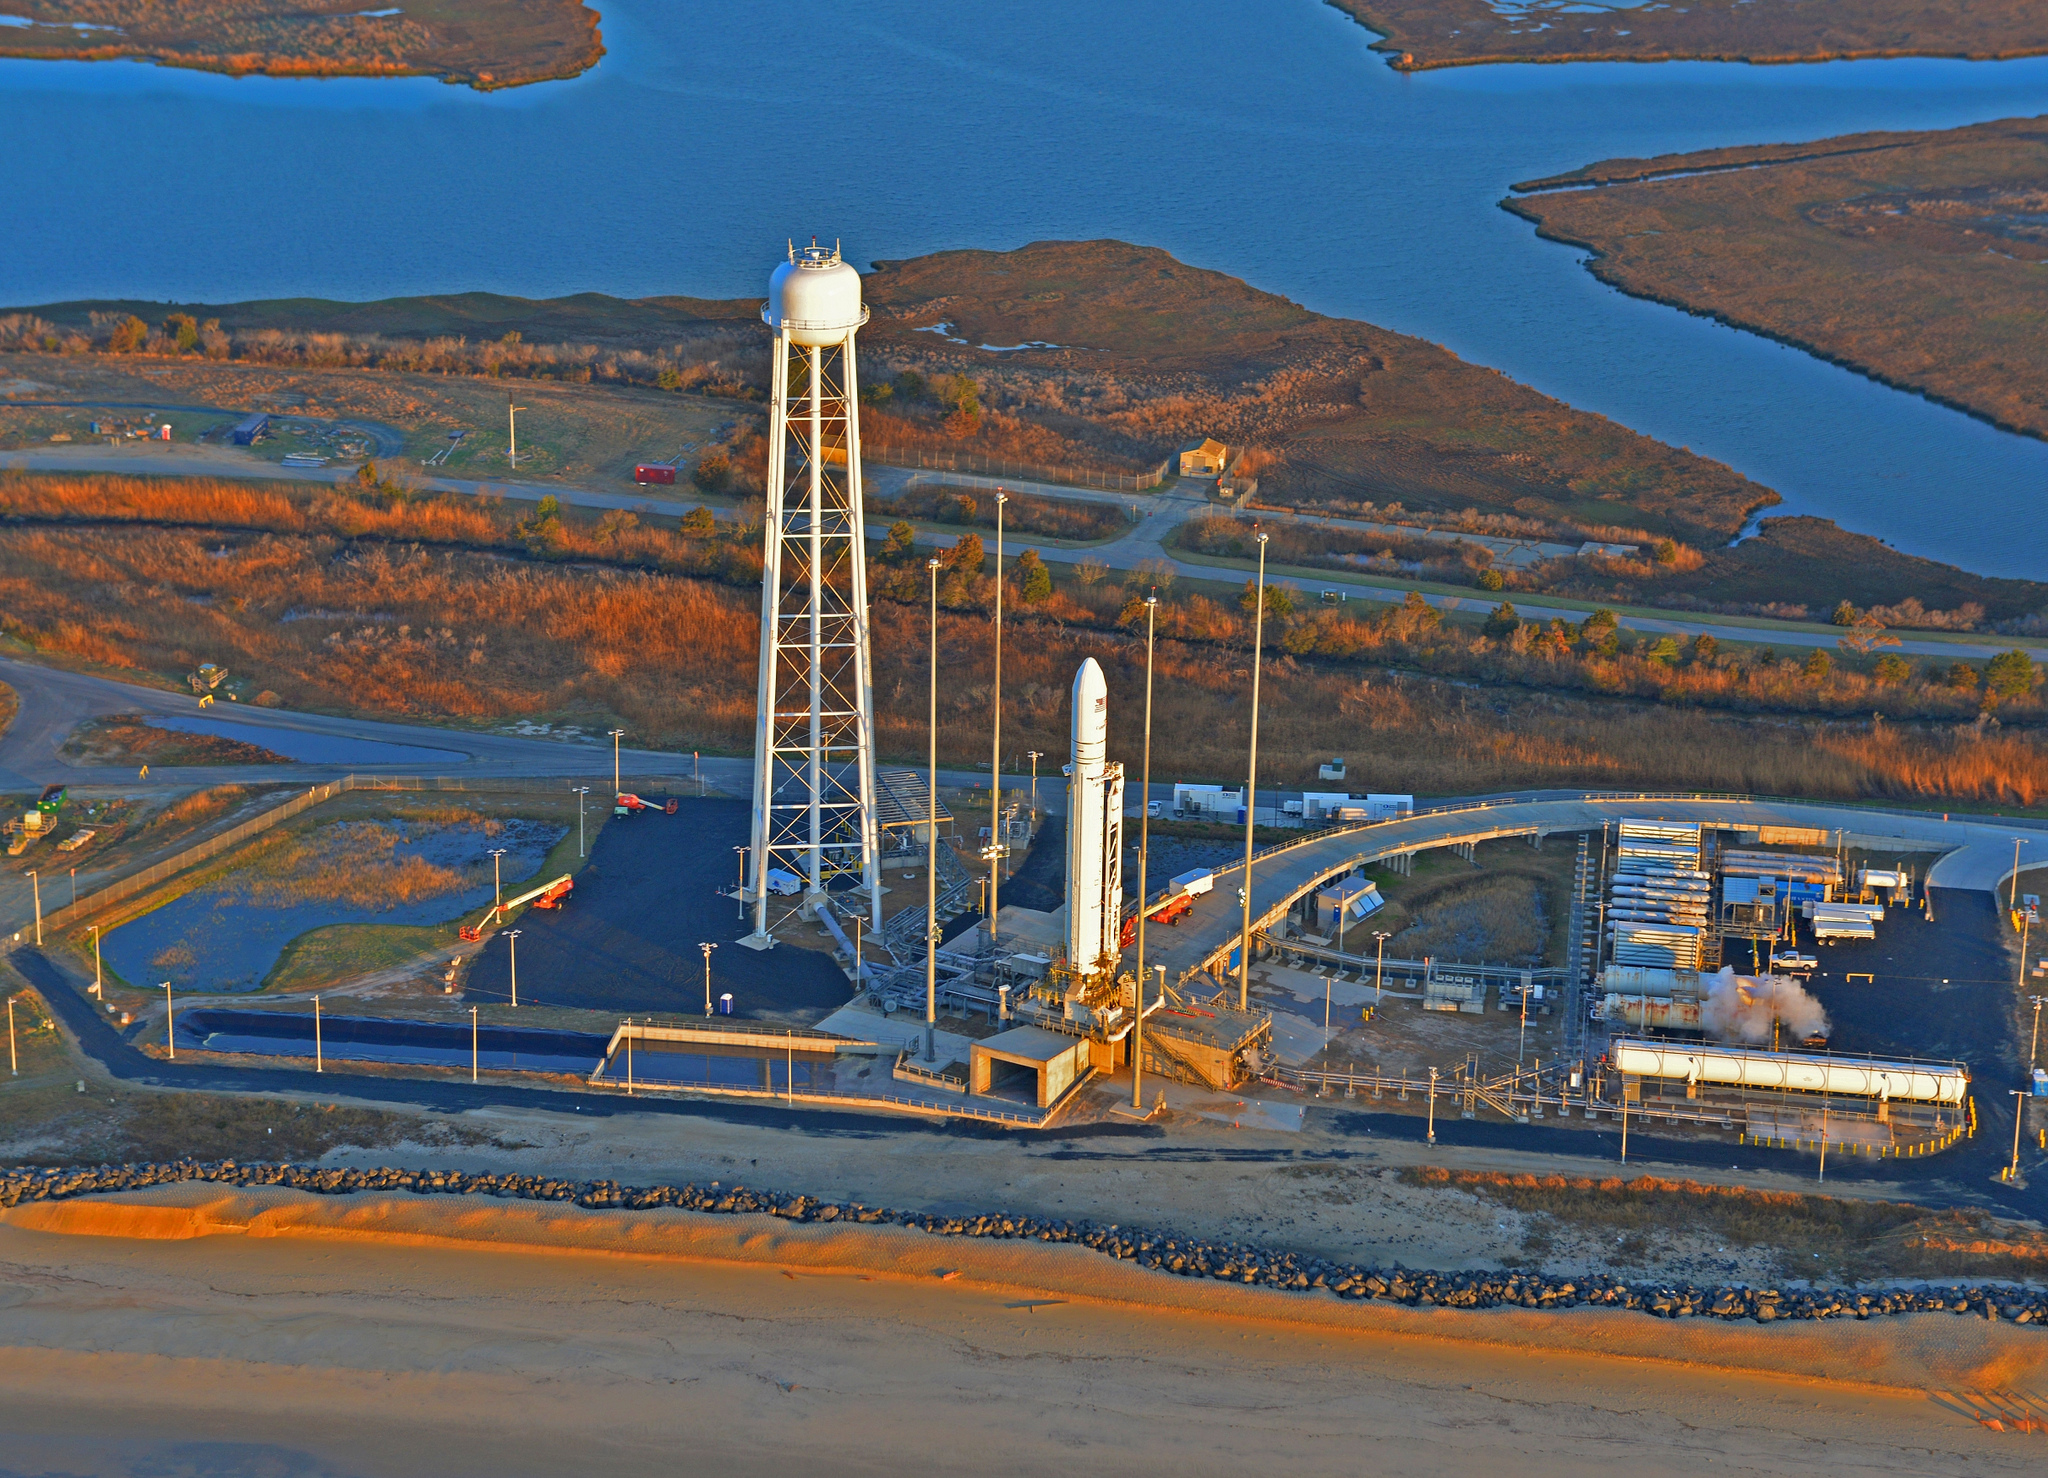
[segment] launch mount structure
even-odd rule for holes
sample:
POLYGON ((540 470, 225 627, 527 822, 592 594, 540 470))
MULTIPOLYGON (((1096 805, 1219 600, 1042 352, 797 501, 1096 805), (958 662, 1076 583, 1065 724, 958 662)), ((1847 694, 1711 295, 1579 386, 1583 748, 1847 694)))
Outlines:
POLYGON ((773 332, 759 682, 748 901, 754 906, 755 930, 740 943, 763 950, 773 943, 772 929, 793 914, 813 915, 841 880, 856 879, 871 930, 881 926, 873 748, 874 734, 855 346, 856 331, 867 321, 859 274, 837 251, 812 244, 775 269, 762 317, 773 332))

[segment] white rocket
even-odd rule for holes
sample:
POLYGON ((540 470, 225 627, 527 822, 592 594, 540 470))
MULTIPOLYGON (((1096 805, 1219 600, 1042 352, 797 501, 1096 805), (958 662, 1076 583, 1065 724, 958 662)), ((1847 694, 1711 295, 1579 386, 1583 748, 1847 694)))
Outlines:
POLYGON ((1086 975, 1113 968, 1118 957, 1122 898, 1121 871, 1124 776, 1121 764, 1105 761, 1107 729, 1107 686, 1102 670, 1092 657, 1083 662, 1073 683, 1068 802, 1066 953, 1069 967, 1086 975))

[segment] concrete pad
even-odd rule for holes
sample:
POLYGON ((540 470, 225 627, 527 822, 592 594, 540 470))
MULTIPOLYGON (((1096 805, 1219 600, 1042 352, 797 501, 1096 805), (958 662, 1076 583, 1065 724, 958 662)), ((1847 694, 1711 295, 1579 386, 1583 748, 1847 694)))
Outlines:
POLYGON ((1290 1066, 1299 1066, 1322 1050, 1333 1033, 1326 1033, 1319 1020, 1314 1022, 1290 1012, 1281 1011, 1273 1013, 1272 1038, 1273 1049, 1281 1061, 1290 1066))
MULTIPOLYGON (((1194 1114, 1207 1119, 1244 1128, 1296 1133, 1302 1131, 1307 1099, 1261 1084, 1248 1091, 1221 1093, 1148 1074, 1144 1080, 1143 1097, 1148 1116, 1163 1092, 1168 1110, 1194 1114)), ((1110 1092, 1128 1110, 1131 1093, 1131 1076, 1128 1068, 1092 1079, 1089 1087, 1110 1092)))
MULTIPOLYGON (((904 1011, 886 1015, 863 1004, 849 1004, 832 1013, 812 1029, 880 1043, 892 1047, 912 1045, 921 1058, 924 1039, 924 1023, 921 1017, 904 1011)), ((950 1061, 967 1062, 971 1037, 941 1029, 934 1033, 936 1058, 940 1064, 950 1061)))

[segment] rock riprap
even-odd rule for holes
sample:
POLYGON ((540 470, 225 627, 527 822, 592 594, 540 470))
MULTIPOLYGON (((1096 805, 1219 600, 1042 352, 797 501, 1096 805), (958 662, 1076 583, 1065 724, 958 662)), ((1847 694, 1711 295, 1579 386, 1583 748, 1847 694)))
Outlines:
POLYGON ((1090 1221, 1057 1220, 998 1213, 954 1217, 717 1184, 627 1186, 614 1181, 460 1171, 333 1168, 281 1163, 185 1160, 61 1169, 19 1168, 0 1174, 0 1207, 196 1181, 240 1187, 274 1186, 331 1195, 371 1192, 490 1196, 626 1211, 668 1207, 715 1215, 762 1214, 808 1223, 890 1224, 939 1236, 1029 1240, 1077 1245, 1160 1272, 1296 1292, 1454 1309, 1595 1307, 1633 1310, 1667 1318, 1703 1317, 1727 1320, 1844 1319, 1940 1312, 2027 1324, 2048 1322, 2048 1292, 2015 1285, 1915 1285, 1868 1290, 1678 1285, 1630 1281, 1608 1274, 1556 1278, 1528 1271, 1450 1273, 1367 1267, 1265 1248, 1090 1221))

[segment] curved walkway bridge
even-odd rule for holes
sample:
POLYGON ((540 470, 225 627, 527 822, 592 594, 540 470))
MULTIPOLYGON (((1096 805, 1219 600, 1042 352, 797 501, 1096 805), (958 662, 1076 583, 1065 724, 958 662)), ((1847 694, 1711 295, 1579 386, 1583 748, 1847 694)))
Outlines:
MULTIPOLYGON (((1471 802, 1436 808, 1397 820, 1323 829, 1255 853, 1251 865, 1252 928, 1255 935, 1278 924, 1304 896, 1358 866, 1507 837, 1584 833, 1625 818, 1704 822, 1719 827, 1785 826, 1840 832, 1846 844, 1875 849, 1943 853, 1926 880, 1931 887, 1996 891, 2014 874, 2014 837, 2028 839, 2020 854, 2022 871, 2048 866, 2048 834, 2035 823, 1888 811, 1740 796, 1633 792, 1471 802)), ((1181 984, 1206 971, 1225 974, 1241 939, 1243 863, 1216 872, 1216 888, 1198 898, 1178 927, 1147 929, 1147 967, 1166 965, 1169 980, 1181 984)))

